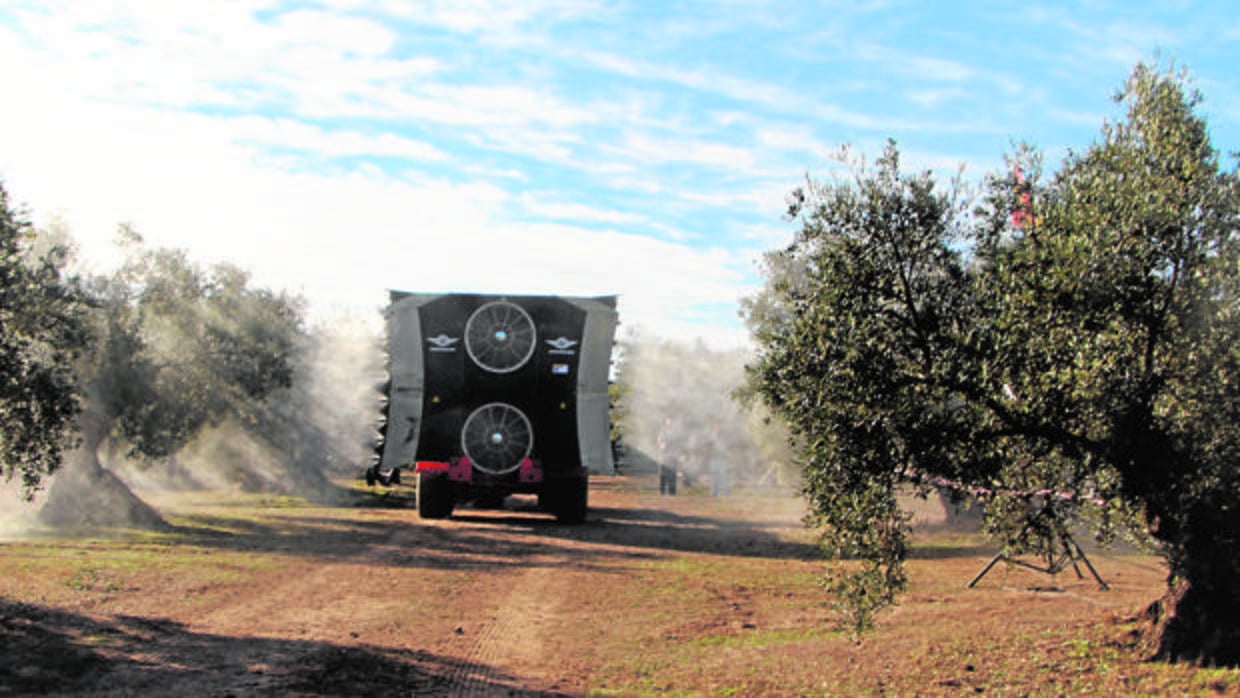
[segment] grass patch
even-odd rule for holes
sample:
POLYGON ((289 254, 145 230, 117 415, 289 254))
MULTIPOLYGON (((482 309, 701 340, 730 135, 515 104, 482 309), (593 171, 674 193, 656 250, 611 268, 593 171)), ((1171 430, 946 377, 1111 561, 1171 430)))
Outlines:
POLYGON ((738 632, 702 636, 684 642, 685 649, 690 652, 724 650, 758 650, 775 649, 782 645, 813 640, 822 640, 829 637, 842 638, 843 634, 825 625, 773 629, 769 630, 743 629, 738 632))
POLYGON ((116 576, 114 570, 106 570, 102 571, 94 567, 83 567, 71 575, 66 584, 69 588, 78 591, 108 593, 118 592, 125 588, 116 576))

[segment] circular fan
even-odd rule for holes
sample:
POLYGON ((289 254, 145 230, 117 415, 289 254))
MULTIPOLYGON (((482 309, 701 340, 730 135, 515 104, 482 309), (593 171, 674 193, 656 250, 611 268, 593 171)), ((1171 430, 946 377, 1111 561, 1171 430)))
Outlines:
POLYGON ((516 370, 526 363, 532 355, 536 344, 536 333, 533 321, 524 309, 508 301, 494 301, 481 306, 472 314, 467 322, 465 333, 466 350, 473 361, 486 370, 496 373, 507 373, 516 370))
POLYGON ((508 404, 496 402, 485 405, 474 410, 467 419, 461 432, 462 448, 474 466, 484 472, 496 475, 504 474, 517 469, 531 451, 533 443, 533 429, 530 421, 522 411, 508 404))

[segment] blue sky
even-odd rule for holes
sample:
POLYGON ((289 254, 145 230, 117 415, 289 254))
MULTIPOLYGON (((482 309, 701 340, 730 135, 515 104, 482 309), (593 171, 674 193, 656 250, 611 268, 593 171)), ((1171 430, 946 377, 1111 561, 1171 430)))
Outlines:
POLYGON ((183 247, 204 263, 227 260, 251 270, 257 282, 305 294, 320 318, 352 313, 376 320, 388 289, 621 295, 622 323, 648 334, 734 347, 745 342, 735 302, 761 284, 755 261, 763 251, 788 243, 793 227, 781 218, 785 194, 807 175, 827 178, 840 143, 872 157, 889 137, 899 142, 907 167, 949 173, 962 163, 972 178, 997 168, 1013 140, 1027 140, 1046 150, 1048 166, 1095 140, 1104 119, 1120 115, 1110 98, 1137 61, 1157 56, 1191 70, 1219 151, 1240 151, 1240 8, 1229 2, 939 3, 915 2, 629 2, 624 0, 221 2, 6 0, 0 7, 0 65, 5 65, 5 106, 0 111, 0 179, 40 222, 61 219, 81 243, 83 259, 101 271, 116 260, 111 241, 117 223, 130 222, 153 244, 183 247))

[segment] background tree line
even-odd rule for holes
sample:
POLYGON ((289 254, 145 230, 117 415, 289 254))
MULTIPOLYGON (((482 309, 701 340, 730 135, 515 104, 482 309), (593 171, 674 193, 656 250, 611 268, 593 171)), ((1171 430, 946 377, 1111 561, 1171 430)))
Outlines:
POLYGON ((729 482, 737 486, 796 488, 799 481, 785 431, 778 420, 773 420, 767 408, 747 395, 744 368, 751 354, 743 349, 713 350, 700 341, 691 344, 630 332, 619 340, 613 354, 617 369, 610 389, 612 405, 612 436, 621 473, 654 469, 659 453, 658 438, 666 418, 674 418, 683 437, 682 456, 676 462, 687 485, 709 482, 709 458, 726 456, 729 482))
POLYGON ((1156 657, 1234 664, 1240 661, 1240 346, 1240 188, 1235 165, 1223 167, 1186 76, 1140 64, 1116 97, 1126 116, 1103 127, 1100 139, 1044 177, 1039 152, 1025 145, 1009 155, 1010 171, 989 174, 975 196, 956 183, 943 187, 928 173, 905 173, 893 142, 872 165, 853 157, 849 175, 829 182, 810 181, 789 198, 790 213, 801 225, 791 246, 766 255, 766 288, 745 307, 759 350, 750 370, 751 385, 794 434, 812 514, 830 554, 860 561, 835 567, 829 585, 847 622, 860 631, 903 590, 908 526, 895 501, 898 488, 950 485, 985 499, 989 529, 1012 550, 1043 552, 1076 522, 1087 517, 1104 539, 1128 526, 1152 537, 1169 568, 1167 597, 1151 607, 1148 648, 1156 657))
MULTIPOLYGON (((325 383, 313 373, 325 347, 337 340, 327 328, 307 329, 302 298, 255 286, 244 271, 225 263, 203 268, 181 250, 148 248, 137 232, 123 225, 116 236, 126 260, 108 275, 73 275, 73 241, 63 229, 36 230, 0 189, 0 369, 0 419, 3 423, 2 462, 6 479, 18 479, 28 499, 37 492, 47 476, 58 473, 39 515, 43 523, 61 526, 88 524, 159 526, 163 521, 109 468, 124 467, 129 475, 164 488, 226 484, 253 489, 323 495, 330 491, 327 473, 359 462, 367 422, 330 411, 358 404, 365 380, 332 381, 339 394, 324 396, 325 383), (194 445, 211 456, 194 459, 194 445)), ((366 369, 365 355, 335 346, 359 378, 366 369)))

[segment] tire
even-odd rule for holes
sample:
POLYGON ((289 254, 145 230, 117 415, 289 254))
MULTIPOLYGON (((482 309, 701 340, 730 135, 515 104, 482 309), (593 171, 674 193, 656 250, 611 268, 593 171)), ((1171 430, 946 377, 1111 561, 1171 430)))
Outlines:
POLYGON ((554 515, 558 522, 565 524, 580 524, 586 520, 588 509, 588 480, 584 478, 574 478, 549 482, 540 498, 540 503, 548 511, 554 515))
POLYGON ((453 494, 450 481, 441 473, 426 473, 418 473, 416 499, 419 516, 424 519, 443 519, 450 516, 454 507, 453 494))
POLYGON ((390 483, 393 485, 397 485, 401 484, 401 473, 400 468, 394 468, 390 476, 390 483))
POLYGON ((365 471, 365 479, 367 486, 373 487, 376 483, 376 476, 374 468, 368 467, 365 471))

